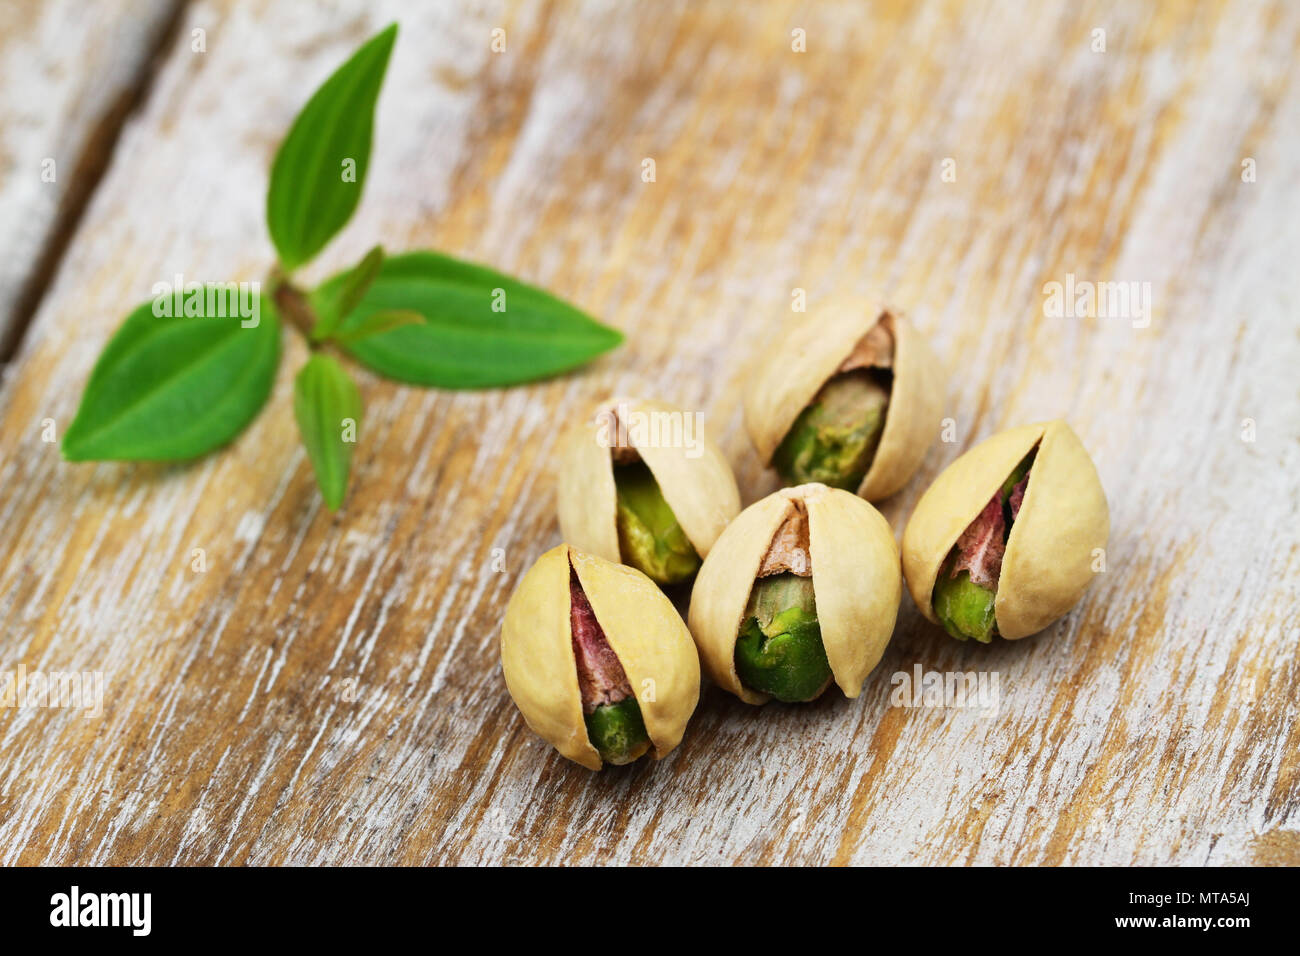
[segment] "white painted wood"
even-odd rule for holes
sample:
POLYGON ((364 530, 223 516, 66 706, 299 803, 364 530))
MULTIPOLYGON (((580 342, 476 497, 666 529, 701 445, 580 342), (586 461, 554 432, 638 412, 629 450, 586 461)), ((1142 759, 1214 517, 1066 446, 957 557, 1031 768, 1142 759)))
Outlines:
POLYGON ((19 333, 13 326, 26 317, 17 314, 28 280, 38 269, 51 243, 58 242, 59 219, 92 188, 90 183, 139 83, 146 74, 149 57, 174 5, 166 0, 107 0, 90 4, 76 0, 3 0, 0 4, 0 154, 0 290, 0 345, 19 333))
POLYGON ((102 718, 61 710, 0 709, 0 863, 542 862, 1195 863, 1300 862, 1297 606, 1300 571, 1296 254, 1300 247, 1300 9, 1285 3, 1057 5, 1028 14, 1021 4, 748 5, 551 5, 263 4, 193 3, 184 16, 207 29, 208 52, 173 51, 128 129, 0 393, 0 667, 103 670, 107 681, 102 718), (682 746, 665 761, 596 775, 561 760, 526 729, 505 692, 494 650, 503 607, 522 570, 557 539, 550 466, 558 424, 600 394, 649 392, 705 413, 750 502, 775 487, 745 440, 738 399, 746 365, 785 321, 796 286, 814 301, 838 291, 881 294, 907 311, 949 364, 954 443, 935 443, 919 477, 882 508, 898 533, 922 489, 964 447, 1010 424, 1064 415, 1096 458, 1113 515, 1107 572, 1070 616, 1041 636, 987 648, 958 645, 922 620, 906 596, 892 644, 859 699, 755 710, 708 689, 682 746), (391 248, 430 246, 482 260, 550 288, 625 329, 627 345, 583 374, 528 388, 457 394, 423 391, 360 375, 367 410, 350 498, 336 518, 322 510, 292 422, 289 385, 305 349, 291 341, 270 407, 230 449, 185 467, 66 465, 40 435, 43 418, 65 429, 96 355, 130 305, 168 277, 258 279, 272 260, 261 219, 268 162, 299 105, 363 38, 399 15, 403 25, 380 106, 371 176, 359 214, 309 273, 320 277, 382 240, 391 248), (892 676, 915 669, 998 674, 997 712, 891 706, 892 676), (1150 282, 1150 321, 1045 316, 1044 283, 1077 280, 1150 282), (496 26, 508 31, 505 54, 488 51, 496 26), (791 30, 806 30, 807 53, 791 51, 791 30))

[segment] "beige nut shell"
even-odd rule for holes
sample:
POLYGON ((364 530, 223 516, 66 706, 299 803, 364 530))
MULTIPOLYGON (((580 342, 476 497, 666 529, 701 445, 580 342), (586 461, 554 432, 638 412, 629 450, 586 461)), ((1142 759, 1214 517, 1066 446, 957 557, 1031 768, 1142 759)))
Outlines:
POLYGON ((506 609, 500 640, 501 665, 508 689, 528 725, 567 758, 593 770, 601 770, 602 760, 589 740, 584 720, 570 625, 569 570, 571 564, 607 640, 622 665, 637 700, 656 758, 661 758, 678 745, 698 701, 700 673, 698 655, 686 627, 670 600, 641 572, 583 553, 565 544, 545 552, 522 578, 506 609))
POLYGON ((938 624, 931 600, 939 569, 958 539, 1028 451, 1038 446, 1023 502, 1007 540, 994 608, 999 633, 1006 639, 1020 639, 1043 629, 1075 605, 1093 578, 1094 549, 1105 548, 1109 531, 1108 506, 1094 463, 1073 430, 1061 419, 1009 429, 988 438, 953 461, 921 497, 904 531, 902 555, 904 575, 913 600, 926 618, 938 624))
MULTIPOLYGON (((616 525, 617 502, 611 454, 598 414, 609 409, 622 409, 630 413, 687 416, 686 411, 664 402, 616 396, 596 404, 583 419, 569 427, 560 438, 557 475, 557 507, 562 536, 575 547, 617 563, 621 558, 616 525)), ((721 450, 703 434, 698 434, 697 457, 690 448, 638 444, 635 432, 629 431, 629 441, 649 469, 692 546, 704 558, 722 531, 740 511, 739 491, 731 468, 721 450)))
POLYGON ((880 500, 901 489, 920 466, 941 425, 945 375, 941 364, 924 338, 900 314, 857 300, 843 300, 808 315, 768 348, 750 380, 745 396, 745 419, 748 432, 763 463, 767 466, 799 414, 811 403, 820 389, 835 373, 861 337, 879 320, 892 333, 895 345, 891 393, 879 446, 857 493, 868 500, 880 500))
POLYGON ((898 550, 888 523, 871 505, 851 493, 812 483, 779 490, 748 507, 726 528, 700 569, 692 594, 688 620, 704 668, 714 682, 749 704, 763 704, 769 697, 744 687, 735 669, 735 647, 742 618, 760 566, 778 529, 795 508, 795 500, 803 503, 808 517, 810 570, 822 639, 836 684, 850 698, 858 696, 866 676, 879 661, 893 631, 902 591, 898 550))

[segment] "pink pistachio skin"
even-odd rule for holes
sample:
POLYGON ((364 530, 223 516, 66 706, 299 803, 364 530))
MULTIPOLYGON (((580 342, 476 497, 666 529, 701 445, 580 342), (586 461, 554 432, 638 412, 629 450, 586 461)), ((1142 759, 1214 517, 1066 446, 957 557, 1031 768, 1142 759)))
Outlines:
POLYGON ((995 494, 972 524, 962 533, 957 542, 958 555, 952 571, 954 578, 961 570, 968 570, 973 583, 990 590, 995 590, 1005 549, 1004 533, 1005 527, 999 496, 995 494))
POLYGON ((599 706, 616 703, 632 695, 632 690, 620 661, 610 646, 578 581, 576 574, 570 571, 570 612, 573 647, 584 713, 589 715, 599 706))
MULTIPOLYGON (((950 573, 953 578, 962 570, 968 570, 972 582, 994 592, 999 579, 1008 529, 1004 520, 1000 491, 993 496, 972 524, 963 533, 957 541, 957 558, 950 573)), ((1017 517, 1023 502, 1029 476, 1028 471, 1012 489, 1008 501, 1012 522, 1017 517)))

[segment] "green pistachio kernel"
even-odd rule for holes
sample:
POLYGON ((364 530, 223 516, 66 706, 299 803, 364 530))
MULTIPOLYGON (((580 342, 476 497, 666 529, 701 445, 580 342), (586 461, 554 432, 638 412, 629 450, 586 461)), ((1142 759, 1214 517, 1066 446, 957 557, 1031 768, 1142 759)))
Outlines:
POLYGON ((745 686, 785 702, 803 702, 817 698, 831 682, 831 672, 818 624, 811 578, 784 573, 761 579, 754 586, 736 644, 735 661, 738 675, 745 686))
POLYGON ((642 462, 616 466, 614 470, 617 495, 616 523, 622 561, 643 572, 658 584, 671 585, 687 580, 700 568, 701 560, 663 496, 649 468, 642 462))
POLYGON ((933 607, 936 615, 948 633, 959 640, 973 639, 982 643, 990 643, 996 631, 996 624, 994 608, 995 592, 971 581, 969 570, 962 570, 954 578, 951 574, 952 561, 950 557, 941 571, 933 595, 933 607))
POLYGON ((640 709, 634 697, 628 697, 615 703, 597 706, 585 719, 589 740, 604 762, 615 765, 623 765, 634 761, 648 751, 650 745, 640 709))
POLYGON ((785 481, 795 484, 815 482, 855 492, 867 473, 883 430, 889 394, 872 373, 865 370, 855 370, 835 376, 823 386, 811 404, 801 412, 774 455, 774 465, 785 481))

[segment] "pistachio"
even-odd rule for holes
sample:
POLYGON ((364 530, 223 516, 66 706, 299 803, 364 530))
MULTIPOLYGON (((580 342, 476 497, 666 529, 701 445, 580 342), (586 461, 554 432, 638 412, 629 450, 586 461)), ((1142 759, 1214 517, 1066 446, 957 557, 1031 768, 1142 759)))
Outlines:
POLYGON ((779 490, 745 509, 724 531, 704 561, 693 587, 688 619, 705 670, 718 685, 753 705, 773 698, 796 701, 818 697, 832 679, 848 698, 859 695, 865 677, 877 664, 892 633, 901 593, 898 553, 888 522, 869 504, 849 492, 813 483, 779 490))
POLYGON ((904 574, 910 592, 922 614, 957 638, 989 643, 995 635, 1014 640, 1040 631, 1074 606, 1092 579, 1097 552, 1105 547, 1110 526, 1106 500, 1094 464, 1070 426, 1060 420, 1015 428, 996 434, 957 458, 922 496, 905 529, 902 553, 904 574))
POLYGON ((662 402, 616 397, 598 403, 590 413, 564 431, 559 444, 557 502, 561 531, 566 540, 586 552, 635 567, 663 586, 690 579, 724 527, 740 510, 739 493, 731 469, 718 447, 699 431, 696 415, 662 402))
POLYGON ((766 350, 749 382, 745 398, 745 418, 749 434, 764 464, 773 464, 787 483, 814 481, 852 491, 869 500, 881 500, 901 488, 918 468, 940 426, 944 374, 933 352, 910 324, 893 312, 856 301, 841 301, 809 315, 766 350))
POLYGON ((607 764, 627 764, 650 750, 660 759, 680 742, 699 695, 699 661, 688 631, 672 604, 643 573, 561 545, 543 554, 522 578, 507 607, 499 646, 506 685, 530 728, 553 745, 564 756, 596 771, 607 764))
POLYGON ((617 506, 616 521, 620 551, 623 562, 638 569, 660 584, 676 584, 689 578, 698 570, 701 559, 685 534, 648 468, 642 461, 614 467, 617 506))

